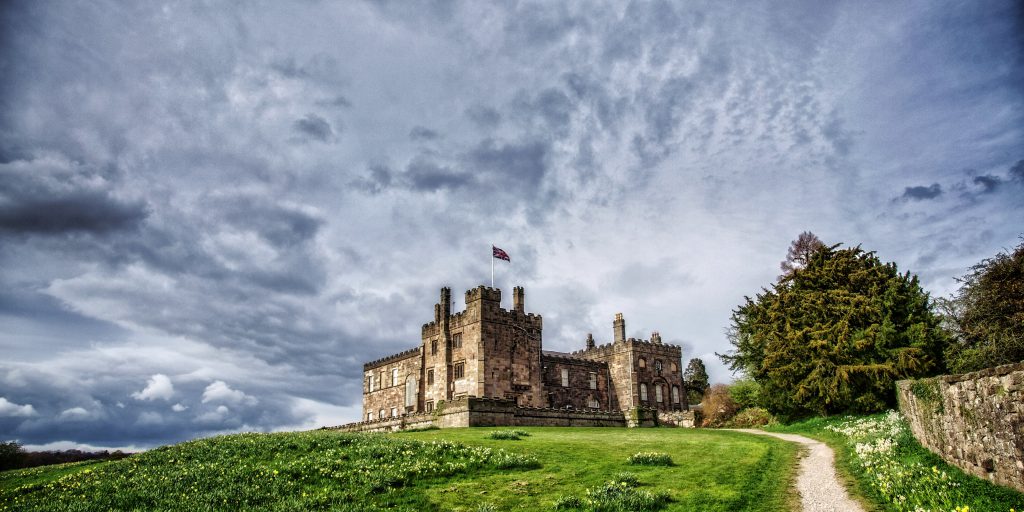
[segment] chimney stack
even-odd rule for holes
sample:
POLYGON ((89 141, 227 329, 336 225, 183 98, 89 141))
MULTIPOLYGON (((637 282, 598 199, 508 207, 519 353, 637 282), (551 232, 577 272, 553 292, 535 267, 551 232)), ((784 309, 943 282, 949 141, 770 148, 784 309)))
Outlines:
POLYGON ((587 339, 586 342, 586 350, 590 350, 595 348, 595 342, 592 333, 588 333, 587 339))
POLYGON ((622 313, 616 313, 614 323, 613 321, 614 342, 617 343, 624 342, 626 338, 625 337, 625 322, 622 313))
POLYGON ((662 339, 659 332, 657 331, 653 331, 651 335, 651 342, 656 344, 660 344, 662 343, 662 339))

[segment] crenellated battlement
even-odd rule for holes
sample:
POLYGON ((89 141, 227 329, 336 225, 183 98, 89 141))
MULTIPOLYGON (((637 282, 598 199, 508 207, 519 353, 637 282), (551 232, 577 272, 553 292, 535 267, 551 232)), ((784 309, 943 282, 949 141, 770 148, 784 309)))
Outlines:
POLYGON ((384 357, 364 364, 364 371, 372 369, 397 361, 409 358, 419 354, 421 350, 419 346, 399 353, 384 357))
POLYGON ((477 287, 466 291, 465 296, 465 303, 468 305, 473 302, 482 301, 500 302, 501 298, 501 290, 498 288, 492 288, 481 285, 477 287))

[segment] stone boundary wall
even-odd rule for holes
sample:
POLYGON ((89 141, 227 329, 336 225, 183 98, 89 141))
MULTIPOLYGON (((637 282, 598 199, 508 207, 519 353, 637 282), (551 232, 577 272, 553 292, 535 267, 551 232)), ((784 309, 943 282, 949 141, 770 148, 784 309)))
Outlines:
POLYGON ((914 436, 926 447, 947 461, 969 473, 1024 492, 1024 380, 1024 361, 965 374, 941 376, 927 379, 898 381, 897 395, 901 412, 907 418, 914 436))
MULTIPOLYGON (((444 404, 432 413, 410 414, 392 418, 346 424, 323 429, 353 432, 390 432, 435 426, 439 428, 493 426, 497 427, 530 426, 622 427, 651 427, 659 425, 659 411, 652 409, 635 409, 624 413, 620 411, 590 411, 524 407, 516 405, 515 401, 496 398, 463 397, 444 404)), ((687 424, 673 417, 664 424, 674 426, 693 426, 691 413, 684 413, 690 415, 691 423, 687 424)))

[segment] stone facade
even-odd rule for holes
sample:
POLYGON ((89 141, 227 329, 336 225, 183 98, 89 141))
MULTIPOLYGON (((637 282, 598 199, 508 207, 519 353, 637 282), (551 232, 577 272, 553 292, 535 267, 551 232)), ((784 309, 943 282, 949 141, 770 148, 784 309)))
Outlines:
MULTIPOLYGON (((373 425, 411 425, 418 416, 434 414, 443 403, 450 416, 455 403, 472 403, 477 408, 466 412, 478 422, 487 407, 518 407, 525 411, 514 415, 516 423, 537 415, 550 420, 554 411, 561 411, 557 424, 571 423, 573 414, 593 413, 590 421, 608 425, 603 413, 614 413, 625 424, 630 423, 628 411, 647 410, 635 424, 657 423, 657 412, 683 411, 685 407, 680 346, 664 344, 656 331, 648 341, 625 337, 625 321, 620 312, 613 322, 613 342, 598 346, 589 334, 583 350, 569 353, 542 350, 542 316, 525 312, 525 292, 520 286, 513 289, 512 310, 501 309, 501 290, 480 286, 465 292, 466 310, 452 314, 450 288, 441 288, 440 301, 435 305, 433 322, 422 325, 420 347, 364 364, 363 421, 373 425), (469 397, 492 400, 465 402, 469 397)), ((494 417, 507 417, 505 411, 494 417)))
POLYGON ((1024 492, 1024 387, 1024 362, 987 369, 973 373, 897 382, 897 393, 901 411, 908 420, 914 435, 924 446, 965 471, 1024 492))

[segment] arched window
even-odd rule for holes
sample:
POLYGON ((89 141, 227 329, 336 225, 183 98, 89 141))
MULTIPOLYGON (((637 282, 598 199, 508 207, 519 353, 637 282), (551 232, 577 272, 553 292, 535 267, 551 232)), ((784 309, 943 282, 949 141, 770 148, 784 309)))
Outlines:
POLYGON ((639 368, 646 368, 646 359, 642 357, 640 359, 639 357, 638 364, 639 368))
POLYGON ((672 362, 670 366, 671 366, 671 371, 674 372, 678 372, 678 365, 676 362, 672 362))
POLYGON ((647 386, 645 383, 641 383, 640 386, 640 400, 643 401, 647 401, 648 397, 647 386))
POLYGON ((680 399, 679 388, 678 386, 672 386, 672 402, 676 404, 680 404, 680 399))
POLYGON ((663 397, 662 384, 661 386, 660 384, 655 386, 655 388, 656 402, 660 403, 663 402, 663 397))

